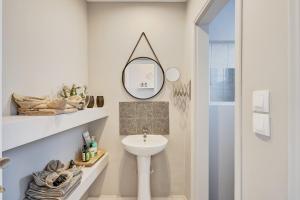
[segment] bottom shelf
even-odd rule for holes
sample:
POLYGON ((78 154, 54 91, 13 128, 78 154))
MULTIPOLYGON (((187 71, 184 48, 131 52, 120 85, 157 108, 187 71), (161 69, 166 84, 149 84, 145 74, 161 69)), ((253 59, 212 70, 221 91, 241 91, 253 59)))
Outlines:
POLYGON ((107 165, 108 163, 109 157, 108 153, 104 153, 106 154, 96 163, 91 167, 87 167, 82 169, 83 173, 81 182, 79 186, 67 197, 67 200, 80 200, 81 198, 100 174, 107 165))

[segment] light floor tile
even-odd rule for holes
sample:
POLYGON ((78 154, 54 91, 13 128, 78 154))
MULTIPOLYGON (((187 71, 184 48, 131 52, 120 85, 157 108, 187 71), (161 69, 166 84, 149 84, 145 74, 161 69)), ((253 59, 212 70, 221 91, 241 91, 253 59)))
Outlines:
MULTIPOLYGON (((111 196, 103 195, 99 198, 88 198, 88 200, 138 200, 135 198, 122 197, 116 196, 111 196)), ((186 200, 185 196, 172 196, 168 197, 157 197, 151 199, 153 200, 186 200)))

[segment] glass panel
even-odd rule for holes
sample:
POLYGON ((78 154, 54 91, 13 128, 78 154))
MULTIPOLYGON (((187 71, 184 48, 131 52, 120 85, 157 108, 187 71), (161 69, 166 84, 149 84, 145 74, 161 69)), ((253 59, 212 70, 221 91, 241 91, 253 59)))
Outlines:
POLYGON ((211 68, 210 71, 210 101, 215 102, 232 102, 234 101, 235 93, 235 78, 235 69, 231 68, 211 68))
POLYGON ((235 44, 233 43, 228 43, 228 68, 234 68, 235 62, 235 44))
POLYGON ((211 46, 211 55, 210 66, 214 68, 226 68, 228 65, 228 47, 227 43, 212 43, 211 46))
POLYGON ((234 52, 234 42, 226 41, 219 41, 217 42, 215 41, 210 43, 210 51, 209 55, 210 69, 210 102, 234 102, 235 92, 235 72, 234 65, 235 61, 234 52))

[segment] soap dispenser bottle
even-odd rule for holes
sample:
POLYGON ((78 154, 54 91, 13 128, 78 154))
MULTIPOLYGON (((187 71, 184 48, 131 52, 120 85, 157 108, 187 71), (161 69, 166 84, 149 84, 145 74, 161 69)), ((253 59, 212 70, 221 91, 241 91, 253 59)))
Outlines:
POLYGON ((91 140, 90 147, 90 151, 92 155, 91 157, 93 157, 97 155, 98 146, 94 136, 93 135, 91 140))

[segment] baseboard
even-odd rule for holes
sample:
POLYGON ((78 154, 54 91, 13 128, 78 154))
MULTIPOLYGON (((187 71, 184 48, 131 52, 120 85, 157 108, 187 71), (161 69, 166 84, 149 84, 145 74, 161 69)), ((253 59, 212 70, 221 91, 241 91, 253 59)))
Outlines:
MULTIPOLYGON (((137 200, 136 198, 130 197, 123 197, 112 195, 102 195, 101 197, 97 198, 88 198, 88 200, 137 200)), ((187 200, 185 196, 179 195, 172 195, 174 196, 164 197, 155 197, 151 199, 153 200, 187 200)))

